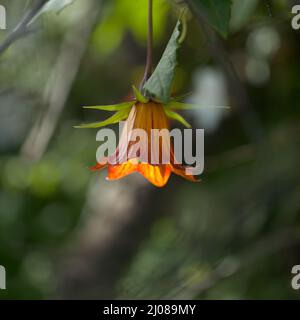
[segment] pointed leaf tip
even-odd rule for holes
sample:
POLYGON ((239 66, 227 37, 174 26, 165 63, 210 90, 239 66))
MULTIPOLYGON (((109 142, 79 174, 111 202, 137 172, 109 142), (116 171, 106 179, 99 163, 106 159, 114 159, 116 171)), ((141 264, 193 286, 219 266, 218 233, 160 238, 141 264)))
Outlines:
POLYGON ((103 110, 101 111, 118 111, 126 109, 132 107, 135 103, 137 101, 127 101, 129 102, 125 102, 118 104, 113 105, 97 106, 83 106, 84 109, 103 110))
POLYGON ((145 97, 143 95, 136 87, 137 86, 132 85, 133 91, 136 98, 138 102, 145 103, 150 102, 148 101, 150 100, 145 97))
POLYGON ((196 104, 187 103, 183 103, 175 101, 172 101, 164 107, 175 110, 186 110, 205 109, 230 109, 230 107, 228 106, 208 106, 196 104))
POLYGON ((181 116, 181 115, 176 112, 173 111, 167 108, 165 108, 165 112, 168 118, 173 119, 173 120, 178 121, 186 127, 189 128, 193 127, 181 116))
POLYGON ((83 124, 78 126, 75 126, 75 128, 83 129, 100 128, 108 125, 115 124, 123 120, 127 119, 128 115, 129 115, 130 109, 124 109, 126 110, 121 110, 117 112, 109 118, 103 121, 94 123, 87 124, 83 124))
POLYGON ((166 48, 163 54, 161 59, 152 75, 145 84, 143 88, 148 95, 155 98, 160 100, 165 104, 169 102, 170 98, 171 87, 174 77, 175 69, 177 65, 177 52, 180 46, 179 39, 181 34, 180 30, 181 22, 179 19, 178 21, 172 35, 166 48))

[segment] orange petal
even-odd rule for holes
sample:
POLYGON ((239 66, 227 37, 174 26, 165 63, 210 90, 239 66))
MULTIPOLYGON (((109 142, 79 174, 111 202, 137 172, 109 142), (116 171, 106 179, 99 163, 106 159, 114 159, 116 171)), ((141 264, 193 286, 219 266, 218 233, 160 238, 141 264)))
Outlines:
POLYGON ((95 171, 101 170, 106 167, 107 167, 107 163, 101 163, 103 164, 98 163, 94 166, 90 167, 90 170, 95 171))
POLYGON ((131 161, 127 161, 127 162, 117 165, 109 165, 108 170, 108 175, 107 180, 117 180, 122 178, 132 173, 137 171, 137 164, 135 164, 131 161))
POLYGON ((186 170, 187 168, 183 166, 179 165, 172 165, 172 172, 190 181, 195 182, 201 182, 196 177, 192 175, 188 175, 186 174, 186 170))
POLYGON ((165 186, 169 179, 171 173, 171 169, 169 165, 165 165, 155 166, 145 163, 142 163, 138 165, 138 170, 140 174, 141 174, 149 181, 154 185, 158 187, 162 187, 165 186))

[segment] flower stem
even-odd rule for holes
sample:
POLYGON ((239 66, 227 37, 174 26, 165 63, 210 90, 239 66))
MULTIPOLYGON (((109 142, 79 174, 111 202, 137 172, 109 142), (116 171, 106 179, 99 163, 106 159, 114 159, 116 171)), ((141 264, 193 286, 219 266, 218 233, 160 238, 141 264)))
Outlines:
POLYGON ((142 89, 144 85, 151 75, 152 74, 153 48, 153 0, 148 0, 148 28, 147 47, 147 59, 145 71, 143 79, 141 85, 140 89, 142 90, 142 89))

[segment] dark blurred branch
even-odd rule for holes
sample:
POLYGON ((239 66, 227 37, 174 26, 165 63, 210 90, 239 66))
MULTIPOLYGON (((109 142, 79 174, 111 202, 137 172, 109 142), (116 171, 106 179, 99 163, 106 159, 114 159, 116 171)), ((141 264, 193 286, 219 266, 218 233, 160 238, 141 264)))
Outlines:
POLYGON ((250 248, 246 248, 245 251, 235 257, 235 262, 230 262, 230 256, 227 261, 223 258, 223 262, 213 270, 209 272, 199 281, 188 281, 178 286, 178 288, 167 297, 169 299, 197 299, 200 295, 204 294, 222 281, 230 277, 243 270, 249 269, 253 263, 257 264, 259 260, 264 259, 277 252, 300 244, 300 240, 297 227, 292 227, 267 236, 261 239, 250 248))
POLYGON ((291 7, 295 5, 300 4, 300 1, 298 0, 287 0, 288 3, 291 7))
POLYGON ((8 34, 8 35, 0 45, 0 55, 6 51, 15 41, 26 36, 33 31, 29 27, 30 23, 37 13, 41 10, 44 5, 48 0, 37 0, 33 6, 29 9, 15 28, 12 32, 8 34))
POLYGON ((46 111, 41 112, 24 143, 21 150, 22 155, 32 160, 37 161, 42 157, 55 130, 61 114, 68 98, 73 83, 79 69, 82 58, 89 40, 92 29, 97 20, 101 8, 102 0, 90 0, 86 2, 86 7, 83 11, 80 23, 76 22, 72 28, 68 31, 62 44, 61 51, 45 89, 43 100, 43 105, 47 106, 46 111))
POLYGON ((214 58, 221 66, 228 81, 229 85, 229 89, 236 102, 243 127, 250 141, 257 142, 263 135, 263 127, 257 114, 251 104, 246 90, 239 78, 235 69, 220 39, 216 34, 209 26, 206 18, 202 13, 198 6, 196 6, 193 0, 186 0, 186 2, 197 19, 201 27, 206 40, 211 54, 214 58))

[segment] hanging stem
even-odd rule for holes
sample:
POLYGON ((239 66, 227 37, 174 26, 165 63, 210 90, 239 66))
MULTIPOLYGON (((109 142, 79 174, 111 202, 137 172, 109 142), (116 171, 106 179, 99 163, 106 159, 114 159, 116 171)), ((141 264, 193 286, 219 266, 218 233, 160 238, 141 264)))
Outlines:
POLYGON ((139 89, 143 89, 142 88, 151 75, 152 73, 153 53, 153 0, 148 0, 148 28, 147 47, 147 59, 145 71, 142 83, 141 84, 141 88, 139 89))

